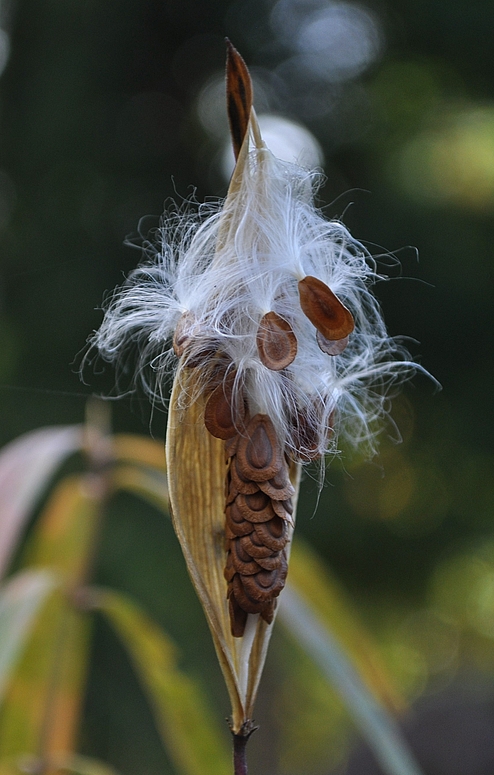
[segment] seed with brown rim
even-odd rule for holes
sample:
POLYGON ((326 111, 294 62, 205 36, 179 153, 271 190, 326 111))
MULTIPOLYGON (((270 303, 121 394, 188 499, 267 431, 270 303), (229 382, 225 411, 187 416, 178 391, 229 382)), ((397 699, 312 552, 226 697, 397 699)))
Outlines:
POLYGON ((351 313, 324 282, 312 276, 307 276, 298 283, 301 308, 305 314, 325 339, 332 341, 341 340, 348 336, 354 330, 354 320, 351 313))
POLYGON ((333 341, 325 338, 318 329, 316 333, 316 338, 319 348, 325 353, 331 356, 335 356, 341 354, 347 347, 349 340, 349 335, 339 340, 335 340, 333 341))
POLYGON ((241 395, 235 400, 234 390, 235 384, 235 372, 230 372, 227 376, 214 390, 211 394, 205 406, 204 421, 207 429, 214 437, 225 440, 229 439, 236 435, 237 429, 242 427, 243 422, 245 415, 245 404, 241 395))
POLYGON ((292 363, 297 353, 297 339, 289 323, 274 311, 270 311, 263 316, 260 322, 257 334, 257 346, 261 362, 268 368, 275 371, 278 371, 287 367, 292 363))

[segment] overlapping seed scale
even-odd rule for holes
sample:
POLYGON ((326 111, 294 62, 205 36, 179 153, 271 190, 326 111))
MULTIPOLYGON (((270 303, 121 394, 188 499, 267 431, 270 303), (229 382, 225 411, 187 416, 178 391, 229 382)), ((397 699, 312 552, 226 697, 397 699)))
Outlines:
POLYGON ((287 463, 280 449, 272 423, 266 415, 256 415, 248 422, 245 434, 237 434, 236 445, 229 439, 226 443, 226 454, 229 460, 229 467, 226 480, 225 535, 225 544, 227 551, 227 561, 224 573, 227 582, 232 634, 237 637, 243 636, 247 613, 258 613, 269 623, 273 619, 276 600, 285 583, 287 564, 285 548, 288 540, 293 507, 291 499, 294 491, 289 479, 287 463), (252 471, 257 478, 252 480, 252 471))
POLYGON ((236 457, 237 470, 246 481, 261 482, 270 480, 278 474, 284 464, 273 424, 267 415, 257 414, 249 421, 245 433, 240 436, 237 446, 236 457))

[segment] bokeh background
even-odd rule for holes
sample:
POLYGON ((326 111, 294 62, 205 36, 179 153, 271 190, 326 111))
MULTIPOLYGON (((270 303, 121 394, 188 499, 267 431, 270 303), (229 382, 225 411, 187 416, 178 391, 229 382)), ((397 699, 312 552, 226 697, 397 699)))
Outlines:
MULTIPOLYGON (((494 525, 492 447, 492 321, 494 217, 494 3, 484 0, 151 0, 0 1, 0 437, 2 444, 37 426, 83 421, 87 396, 112 394, 115 376, 110 369, 87 370, 83 385, 77 372, 87 335, 100 324, 102 299, 140 259, 135 246, 157 225, 167 199, 222 197, 226 192, 229 166, 223 83, 226 34, 243 54, 254 78, 256 108, 268 126, 273 149, 323 167, 327 177, 318 197, 328 216, 342 218, 393 279, 376 287, 392 335, 404 335, 415 358, 442 384, 442 392, 421 375, 393 401, 392 420, 383 428, 379 455, 370 462, 347 450, 329 466, 326 485, 319 497, 316 476, 305 476, 297 530, 320 552, 377 642, 396 686, 411 706, 403 725, 428 775, 485 775, 494 771, 494 525)), ((378 773, 338 700, 322 687, 310 664, 280 631, 274 636, 257 710, 261 728, 251 741, 252 771, 262 775, 305 775, 378 773)), ((180 644, 184 666, 203 681, 221 722, 229 707, 203 616, 189 583, 171 526, 151 509, 121 495, 105 522, 96 580, 133 593, 180 644)), ((79 750, 114 764, 125 775, 173 772, 123 650, 104 623, 97 623, 79 750)), ((167 415, 150 409, 143 395, 112 402, 114 428, 162 437, 167 415)))

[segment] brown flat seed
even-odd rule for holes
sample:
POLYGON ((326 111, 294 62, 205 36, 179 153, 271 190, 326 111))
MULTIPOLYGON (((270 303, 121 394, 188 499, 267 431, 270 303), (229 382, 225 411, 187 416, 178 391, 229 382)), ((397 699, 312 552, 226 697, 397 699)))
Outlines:
POLYGON ((234 567, 233 564, 231 552, 229 551, 227 556, 227 560, 223 575, 227 582, 231 582, 236 572, 237 572, 234 567))
POLYGON ((233 532, 229 526, 228 521, 227 519, 225 526, 224 539, 224 545, 225 551, 229 551, 230 541, 238 536, 233 532))
POLYGON ((273 423, 267 415, 257 414, 250 420, 244 435, 240 436, 237 448, 236 463, 237 469, 245 480, 260 482, 270 480, 280 471, 283 464, 282 456, 273 423))
POLYGON ((257 558, 256 561, 263 569, 268 570, 274 570, 280 567, 282 560, 281 552, 277 552, 266 558, 257 558))
POLYGON ((226 482, 226 487, 228 487, 228 491, 225 494, 226 506, 230 505, 236 498, 238 494, 238 492, 234 486, 232 482, 227 479, 226 482))
POLYGON ((245 414, 245 404, 241 397, 236 401, 234 394, 235 372, 230 372, 227 376, 213 391, 206 404, 204 414, 204 422, 208 431, 216 438, 226 440, 237 435, 237 428, 242 425, 245 414))
MULTIPOLYGON (((232 580, 232 590, 237 602, 242 609, 248 613, 259 613, 263 610, 264 604, 258 600, 252 598, 247 593, 244 587, 242 578, 237 573, 232 580)), ((245 577, 247 579, 254 577, 245 577)))
POLYGON ((248 613, 240 607, 234 595, 235 594, 229 594, 229 609, 232 637, 242 637, 244 633, 247 620, 248 613))
POLYGON ((259 491, 259 487, 258 483, 250 481, 246 481, 239 475, 236 463, 236 460, 234 460, 230 468, 230 472, 233 485, 238 493, 249 495, 253 494, 259 491))
POLYGON ((243 518, 252 523, 265 522, 272 519, 275 515, 270 498, 259 491, 260 492, 253 495, 245 495, 239 494, 235 500, 235 504, 243 518), (254 509, 252 506, 252 500, 247 500, 255 498, 259 494, 265 498, 265 505, 261 508, 258 501, 254 504, 254 509))
POLYGON ((242 577, 242 585, 246 595, 249 598, 257 602, 265 603, 270 601, 275 597, 283 590, 286 574, 281 573, 279 569, 271 571, 263 570, 254 575, 242 577))
POLYGON ((256 339, 259 356, 262 363, 268 368, 275 371, 281 370, 289 366, 295 358, 297 353, 297 339, 289 323, 274 311, 270 311, 263 316, 260 322, 256 339))
POLYGON ((298 283, 301 308, 307 317, 320 332, 324 338, 332 341, 341 340, 348 336, 354 329, 354 322, 352 314, 342 303, 326 284, 313 276, 307 276, 298 283))
POLYGON ((294 514, 293 513, 294 508, 293 504, 293 500, 291 498, 284 501, 282 501, 281 504, 288 513, 290 515, 294 514))
POLYGON ((286 506, 287 503, 291 505, 291 501, 278 501, 272 500, 271 503, 273 510, 278 517, 285 521, 292 526, 294 526, 293 519, 291 515, 293 512, 293 506, 292 508, 292 512, 289 511, 286 506))
POLYGON ((225 440, 225 454, 227 458, 232 458, 235 454, 238 441, 238 435, 225 440))
POLYGON ((325 353, 331 356, 335 356, 341 354, 347 347, 349 340, 349 335, 339 340, 335 340, 333 341, 325 338, 318 329, 316 332, 316 338, 319 348, 325 353))
POLYGON ((261 617, 265 620, 267 624, 271 624, 273 620, 276 607, 276 601, 274 600, 268 603, 263 609, 261 613, 261 617))
POLYGON ((236 501, 228 506, 225 511, 227 523, 230 529, 237 535, 248 535, 253 529, 253 524, 244 518, 238 507, 236 501))
POLYGON ((288 477, 288 473, 282 469, 273 479, 259 483, 259 488, 269 496, 272 500, 286 500, 290 498, 294 495, 295 491, 288 477))
POLYGON ((233 536, 238 537, 248 535, 253 532, 253 524, 246 520, 236 521, 231 518, 229 510, 226 514, 226 527, 230 532, 233 536))
POLYGON ((255 527, 255 533, 259 541, 263 543, 263 545, 276 552, 281 551, 286 545, 288 538, 286 523, 278 517, 276 517, 268 523, 258 524, 255 527))
POLYGON ((255 532, 252 532, 251 534, 243 536, 239 540, 245 552, 257 561, 264 559, 273 555, 273 551, 261 542, 255 532))
POLYGON ((261 570, 261 566, 250 557, 241 546, 240 540, 235 540, 231 542, 231 549, 232 563, 235 570, 243 576, 253 575, 257 573, 261 570))

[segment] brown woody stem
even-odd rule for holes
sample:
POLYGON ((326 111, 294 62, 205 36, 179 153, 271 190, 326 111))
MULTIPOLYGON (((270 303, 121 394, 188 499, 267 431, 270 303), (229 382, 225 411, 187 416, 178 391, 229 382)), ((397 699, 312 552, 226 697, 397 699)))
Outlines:
POLYGON ((232 731, 233 745, 233 753, 234 775, 248 775, 246 755, 246 746, 251 734, 259 728, 254 725, 252 721, 246 721, 238 733, 232 731))
POLYGON ((249 737, 233 734, 233 751, 234 775, 248 775, 246 756, 246 745, 249 737))

